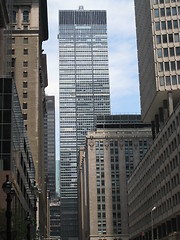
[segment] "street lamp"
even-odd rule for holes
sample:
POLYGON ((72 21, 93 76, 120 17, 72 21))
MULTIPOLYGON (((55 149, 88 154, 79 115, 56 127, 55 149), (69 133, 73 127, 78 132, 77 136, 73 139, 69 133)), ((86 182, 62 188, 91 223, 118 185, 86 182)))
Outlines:
POLYGON ((151 229, 152 240, 154 240, 154 236, 153 227, 153 211, 157 208, 154 206, 151 210, 151 223, 152 231, 151 229))
POLYGON ((6 180, 3 184, 2 186, 3 190, 7 195, 6 202, 7 202, 6 217, 7 218, 6 231, 7 240, 11 240, 11 218, 12 214, 11 209, 11 203, 12 199, 15 194, 15 192, 12 186, 12 184, 9 180, 9 175, 6 175, 6 180))
POLYGON ((29 214, 29 213, 28 211, 26 219, 27 227, 27 240, 30 240, 30 230, 31 218, 29 214))

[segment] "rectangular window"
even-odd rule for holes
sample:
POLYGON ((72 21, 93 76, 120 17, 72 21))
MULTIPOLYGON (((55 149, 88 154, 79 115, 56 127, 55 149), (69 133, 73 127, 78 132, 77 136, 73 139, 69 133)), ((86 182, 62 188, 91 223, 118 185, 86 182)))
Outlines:
POLYGON ((27 120, 27 114, 23 114, 23 119, 26 120, 27 120))
POLYGON ((175 62, 173 62, 175 61, 171 62, 171 71, 175 71, 176 70, 175 67, 175 62))
POLYGON ((169 34, 168 36, 169 40, 169 43, 172 43, 173 41, 173 34, 169 34))
POLYGON ((159 17, 159 9, 154 9, 154 14, 155 18, 159 17))
POLYGON ((163 37, 163 43, 167 43, 167 35, 165 34, 161 36, 163 37))
POLYGON ((170 20, 171 21, 167 21, 167 23, 168 29, 172 29, 172 21, 170 20))
POLYGON ((176 69, 176 67, 175 62, 171 62, 171 71, 175 71, 176 69))
POLYGON ((23 88, 27 88, 28 87, 28 83, 27 82, 23 82, 23 88))
POLYGON ((174 56, 174 47, 170 47, 172 48, 169 48, 170 52, 170 55, 171 57, 174 56))
POLYGON ((177 20, 173 20, 173 28, 176 29, 178 28, 178 21, 177 20))
POLYGON ((173 75, 172 78, 172 85, 177 85, 177 82, 176 75, 173 75))
POLYGON ((160 22, 157 22, 155 23, 156 31, 158 31, 160 30, 160 22))
POLYGON ((180 61, 177 61, 177 70, 180 70, 180 61))
POLYGON ((160 85, 160 86, 164 86, 164 77, 159 77, 160 85))
POLYGON ((23 98, 27 98, 27 92, 23 92, 23 98))
POLYGON ((161 42, 161 37, 162 36, 158 35, 156 37, 157 44, 160 44, 161 42))
POLYGON ((166 30, 166 23, 167 22, 163 21, 162 20, 161 25, 162 30, 166 30))
POLYGON ((28 61, 24 61, 23 64, 24 67, 28 67, 28 61))
POLYGON ((168 48, 164 48, 164 57, 168 57, 168 48))
POLYGON ((176 47, 176 56, 180 56, 180 47, 176 47))
POLYGON ((169 62, 165 62, 165 71, 169 71, 169 62))
POLYGON ((172 15, 177 15, 177 12, 176 7, 172 7, 172 15))
POLYGON ((163 63, 161 62, 162 63, 158 63, 158 68, 160 72, 163 72, 163 63))
POLYGON ((157 49, 157 53, 159 59, 160 58, 162 57, 162 49, 160 48, 161 49, 157 49))
POLYGON ((24 49, 24 55, 28 55, 28 49, 24 49))
POLYGON ((179 42, 179 33, 175 33, 174 36, 175 42, 179 42))
POLYGON ((170 7, 167 7, 166 10, 166 14, 167 16, 171 16, 171 12, 170 7))
POLYGON ((28 38, 26 36, 24 39, 24 44, 28 44, 28 38))
POLYGON ((24 78, 28 77, 28 72, 26 71, 23 72, 23 76, 24 78))
POLYGON ((161 17, 164 17, 165 15, 165 9, 163 8, 160 9, 161 17))
POLYGON ((23 109, 27 109, 27 103, 23 103, 23 109))
POLYGON ((170 76, 166 76, 166 86, 169 86, 170 84, 170 76))

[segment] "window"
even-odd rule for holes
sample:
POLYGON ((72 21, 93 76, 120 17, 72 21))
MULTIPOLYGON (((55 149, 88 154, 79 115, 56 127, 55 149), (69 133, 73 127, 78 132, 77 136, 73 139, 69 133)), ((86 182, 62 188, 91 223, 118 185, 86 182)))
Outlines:
POLYGON ((172 29, 172 21, 167 21, 167 23, 168 29, 172 29))
POLYGON ((27 114, 23 114, 23 120, 27 120, 27 114))
POLYGON ((28 67, 28 61, 24 61, 23 64, 24 67, 28 67))
POLYGON ((160 86, 164 86, 164 77, 159 77, 160 85, 160 86))
POLYGON ((158 0, 154 0, 154 4, 158 4, 158 0))
POLYGON ((162 62, 158 64, 158 68, 161 73, 163 70, 163 63, 162 62))
POLYGON ((167 22, 163 21, 162 20, 161 25, 162 30, 166 30, 166 23, 167 22))
POLYGON ((28 83, 27 82, 23 82, 23 88, 27 88, 28 87, 28 83))
POLYGON ((175 61, 171 62, 171 71, 175 71, 176 70, 175 67, 175 62, 173 62, 175 61))
POLYGON ((15 44, 15 39, 16 38, 12 37, 12 44, 15 44))
POLYGON ((157 49, 157 53, 159 59, 160 58, 162 57, 162 49, 157 49))
POLYGON ((164 48, 164 57, 168 57, 168 48, 164 48))
POLYGON ((24 44, 28 44, 28 38, 26 36, 24 39, 24 44))
POLYGON ((23 77, 26 77, 24 78, 28 77, 28 72, 26 71, 23 72, 23 77))
POLYGON ((11 63, 11 67, 15 67, 15 58, 12 58, 11 63))
POLYGON ((25 10, 24 12, 23 10, 23 22, 25 23, 29 22, 29 11, 25 10))
POLYGON ((165 0, 165 3, 170 3, 170 0, 165 0))
POLYGON ((177 82, 176 75, 173 75, 172 78, 172 85, 177 85, 177 82))
POLYGON ((28 49, 24 49, 24 55, 28 55, 28 49))
POLYGON ((165 62, 165 71, 169 71, 169 62, 165 62))
POLYGON ((14 54, 15 56, 15 49, 10 50, 13 52, 11 52, 13 56, 14 54))
POLYGON ((179 33, 175 33, 174 36, 175 42, 179 42, 179 33))
POLYGON ((174 56, 174 47, 170 47, 172 48, 169 48, 170 52, 170 55, 171 57, 174 56))
POLYGON ((27 92, 23 92, 23 98, 27 98, 27 92))
POLYGON ((161 17, 165 16, 165 12, 164 8, 162 8, 160 9, 161 17))
POLYGON ((160 22, 157 22, 155 23, 156 31, 160 30, 160 22))
POLYGON ((28 26, 23 26, 24 31, 25 30, 28 30, 28 26))
POLYGON ((177 29, 178 27, 178 21, 177 20, 173 20, 173 25, 174 29, 177 29))
POLYGON ((27 109, 27 103, 23 103, 23 109, 27 109))
POLYGON ((166 86, 169 86, 170 84, 170 76, 166 76, 166 86))
POLYGON ((16 11, 13 11, 12 19, 12 23, 16 23, 16 11))
POLYGON ((160 0, 160 4, 164 3, 164 0, 160 0))
POLYGON ((157 44, 160 44, 161 42, 161 37, 162 36, 158 35, 156 37, 157 44))
POLYGON ((172 43, 173 41, 173 34, 169 34, 168 36, 169 40, 169 43, 172 43))
POLYGON ((180 70, 180 61, 177 61, 177 70, 180 70))
POLYGON ((180 47, 176 47, 176 56, 180 56, 180 47))
POLYGON ((166 14, 167 16, 171 16, 171 11, 169 7, 167 8, 166 9, 166 14))
POLYGON ((167 43, 167 35, 165 34, 161 36, 163 37, 163 43, 167 43))
POLYGON ((176 7, 172 7, 172 15, 177 15, 177 12, 176 7))
POLYGON ((159 17, 159 9, 154 9, 154 12, 155 18, 159 17))

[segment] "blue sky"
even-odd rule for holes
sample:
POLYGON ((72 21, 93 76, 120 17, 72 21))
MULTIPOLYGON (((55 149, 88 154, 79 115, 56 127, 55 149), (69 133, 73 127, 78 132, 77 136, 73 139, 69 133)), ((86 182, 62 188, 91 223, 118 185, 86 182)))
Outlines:
POLYGON ((64 9, 69 10, 78 9, 82 4, 85 10, 107 10, 108 34, 109 60, 110 90, 111 90, 111 114, 117 114, 140 113, 140 100, 139 93, 138 70, 137 55, 136 40, 135 23, 134 4, 134 0, 61 0, 47 0, 48 4, 49 40, 43 44, 44 51, 47 55, 48 73, 48 86, 46 90, 46 94, 56 96, 56 122, 57 134, 56 138, 58 139, 58 97, 59 85, 58 80, 59 76, 58 67, 58 42, 57 38, 58 32, 58 10, 64 9))

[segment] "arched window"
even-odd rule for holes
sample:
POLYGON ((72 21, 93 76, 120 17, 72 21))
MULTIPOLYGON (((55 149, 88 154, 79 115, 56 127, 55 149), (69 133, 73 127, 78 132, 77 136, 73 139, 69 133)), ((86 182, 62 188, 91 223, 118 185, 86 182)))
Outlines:
POLYGON ((13 23, 16 23, 16 11, 13 11, 12 20, 13 23))
POLYGON ((23 10, 23 22, 27 22, 25 23, 29 22, 29 11, 25 10, 24 12, 23 10))

